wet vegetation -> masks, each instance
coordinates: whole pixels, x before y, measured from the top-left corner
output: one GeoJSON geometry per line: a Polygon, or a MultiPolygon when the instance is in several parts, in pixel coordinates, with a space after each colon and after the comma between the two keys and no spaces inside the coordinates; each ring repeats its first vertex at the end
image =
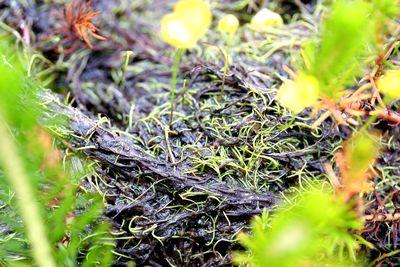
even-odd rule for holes
{"type": "Polygon", "coordinates": [[[134,266],[220,266],[224,265],[277,266],[396,266],[400,261],[399,238],[400,225],[399,156],[400,141],[398,103],[400,97],[399,52],[399,17],[398,2],[394,0],[348,1],[206,1],[198,0],[176,1],[73,1],[3,0],[0,4],[1,61],[0,66],[0,182],[0,265],[33,264],[40,266],[134,266]],[[191,36],[178,31],[180,24],[193,24],[191,36]],[[186,15],[202,11],[194,22],[186,15]],[[228,13],[238,20],[228,18],[218,24],[228,13]]]}

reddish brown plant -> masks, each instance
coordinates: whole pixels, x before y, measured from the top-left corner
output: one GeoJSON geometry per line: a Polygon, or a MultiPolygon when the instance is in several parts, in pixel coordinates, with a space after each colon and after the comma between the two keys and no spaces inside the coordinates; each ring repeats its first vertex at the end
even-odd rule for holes
{"type": "Polygon", "coordinates": [[[66,35],[66,41],[76,40],[71,46],[66,53],[71,52],[76,48],[78,44],[76,41],[83,41],[93,50],[93,46],[90,40],[90,36],[96,39],[101,40],[106,40],[106,38],[98,34],[99,29],[94,25],[93,21],[100,13],[90,10],[90,5],[93,0],[89,0],[85,3],[81,0],[77,4],[75,0],[71,0],[71,1],[64,10],[63,16],[66,23],[66,28],[62,30],[62,33],[66,35]]]}

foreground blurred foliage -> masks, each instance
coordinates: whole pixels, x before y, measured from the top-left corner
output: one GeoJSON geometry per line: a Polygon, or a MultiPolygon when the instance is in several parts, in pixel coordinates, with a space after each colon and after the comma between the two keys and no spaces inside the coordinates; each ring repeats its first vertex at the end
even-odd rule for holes
{"type": "MultiPolygon", "coordinates": [[[[236,259],[237,264],[248,264],[255,266],[363,266],[362,257],[357,255],[360,244],[371,246],[354,232],[363,229],[363,203],[360,196],[365,192],[373,191],[369,181],[371,174],[369,168],[373,165],[379,151],[379,145],[373,136],[365,133],[365,129],[376,118],[372,117],[363,128],[344,144],[343,150],[337,153],[335,157],[339,178],[335,174],[332,167],[326,169],[334,190],[328,190],[322,185],[313,185],[295,195],[271,218],[266,213],[252,221],[252,235],[242,235],[241,241],[248,252],[237,254],[236,259]]],[[[285,82],[278,91],[277,98],[282,105],[297,113],[310,106],[316,107],[319,100],[325,105],[331,101],[335,102],[345,95],[347,87],[354,85],[354,79],[361,76],[372,63],[380,43],[374,34],[385,35],[384,29],[388,20],[398,13],[396,1],[340,1],[333,2],[331,11],[323,24],[320,38],[304,46],[303,60],[305,65],[298,74],[292,73],[293,79],[285,82]]],[[[397,91],[396,78],[389,77],[387,82],[387,86],[397,91]]]]}
{"type": "Polygon", "coordinates": [[[103,267],[111,264],[113,243],[107,241],[108,224],[97,220],[102,210],[102,201],[97,195],[83,192],[79,189],[80,178],[84,175],[90,175],[90,170],[77,158],[63,157],[60,151],[54,148],[53,140],[38,123],[38,116],[41,110],[36,99],[40,81],[26,78],[27,67],[33,58],[31,51],[15,51],[22,48],[8,40],[6,36],[2,34],[0,46],[0,154],[0,265],[22,263],[28,265],[35,263],[39,266],[75,266],[79,264],[90,266],[101,263],[103,267]]]}
{"type": "Polygon", "coordinates": [[[271,218],[266,212],[252,222],[253,234],[250,236],[242,236],[242,244],[252,252],[248,254],[239,254],[236,258],[237,263],[250,263],[254,266],[320,266],[326,264],[330,266],[349,266],[350,259],[355,259],[354,253],[358,245],[352,234],[347,231],[361,229],[362,225],[355,213],[349,212],[348,207],[336,199],[326,190],[318,186],[306,191],[301,191],[293,198],[292,202],[285,205],[271,218]]]}
{"type": "Polygon", "coordinates": [[[372,32],[373,22],[370,15],[372,7],[364,1],[359,0],[357,1],[335,1],[332,7],[332,12],[322,27],[321,38],[311,46],[306,48],[310,66],[310,73],[319,79],[321,86],[321,92],[323,95],[334,99],[341,95],[343,87],[352,83],[354,77],[360,74],[364,69],[359,65],[363,63],[361,59],[368,51],[368,47],[371,43],[373,31],[372,32]]]}
{"type": "Polygon", "coordinates": [[[302,55],[303,59],[302,66],[297,68],[300,75],[312,77],[316,80],[318,86],[309,86],[296,77],[283,83],[278,93],[278,100],[282,105],[296,113],[298,113],[307,107],[326,108],[337,102],[348,93],[346,87],[353,85],[355,79],[363,75],[368,67],[375,63],[375,57],[382,43],[382,38],[388,32],[393,31],[391,22],[395,22],[395,18],[399,11],[398,5],[395,0],[382,1],[378,0],[371,1],[357,0],[347,1],[339,0],[333,2],[326,19],[322,23],[319,36],[304,45],[302,55]],[[310,87],[318,89],[310,91],[310,87]],[[299,95],[303,97],[293,97],[299,95]]]}
{"type": "Polygon", "coordinates": [[[271,219],[266,212],[261,216],[254,219],[252,225],[252,235],[242,235],[241,242],[249,252],[238,254],[235,259],[238,264],[247,263],[256,266],[320,266],[324,265],[331,266],[362,266],[362,257],[356,257],[360,244],[369,245],[360,237],[353,232],[362,229],[364,222],[359,210],[362,203],[359,197],[365,190],[365,185],[368,180],[368,169],[375,159],[378,151],[375,141],[371,136],[360,132],[347,142],[342,152],[338,153],[337,159],[340,170],[341,178],[334,186],[336,193],[325,185],[314,184],[292,196],[286,204],[282,206],[271,219]]]}

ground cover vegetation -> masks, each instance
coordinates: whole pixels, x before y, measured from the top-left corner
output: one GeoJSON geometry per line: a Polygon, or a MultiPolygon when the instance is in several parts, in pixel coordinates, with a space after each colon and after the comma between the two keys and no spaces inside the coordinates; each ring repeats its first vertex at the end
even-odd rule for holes
{"type": "Polygon", "coordinates": [[[400,97],[399,24],[400,4],[397,0],[273,1],[239,0],[214,1],[192,0],[166,1],[137,0],[105,1],[66,1],[2,0],[0,7],[0,266],[223,266],[397,266],[400,261],[399,236],[400,225],[399,158],[400,141],[398,103],[400,97]]]}

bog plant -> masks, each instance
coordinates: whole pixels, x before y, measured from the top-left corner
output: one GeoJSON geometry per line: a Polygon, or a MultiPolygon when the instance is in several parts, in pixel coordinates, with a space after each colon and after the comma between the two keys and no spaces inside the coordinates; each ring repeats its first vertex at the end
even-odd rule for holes
{"type": "MultiPolygon", "coordinates": [[[[1,204],[0,216],[8,231],[1,233],[0,248],[0,258],[7,263],[13,264],[18,261],[28,265],[35,263],[39,266],[91,266],[110,263],[112,244],[105,243],[108,225],[95,222],[101,210],[101,201],[92,195],[78,194],[76,184],[72,179],[73,173],[64,171],[69,165],[61,166],[59,153],[53,150],[52,140],[37,123],[38,106],[34,102],[37,86],[23,77],[24,67],[11,55],[15,52],[3,48],[0,60],[0,153],[0,179],[4,184],[0,193],[1,204]],[[24,228],[17,222],[21,219],[24,223],[24,228]],[[16,220],[6,219],[11,214],[16,220]],[[48,185],[54,189],[49,192],[48,185]]],[[[273,215],[266,212],[253,220],[251,233],[239,236],[246,251],[236,254],[235,263],[256,266],[347,266],[360,265],[360,257],[356,256],[360,241],[353,232],[363,227],[360,196],[369,189],[370,170],[380,149],[373,137],[361,131],[343,145],[343,149],[335,155],[337,176],[330,164],[325,165],[331,184],[314,184],[292,196],[273,215]]],[[[297,69],[297,73],[290,72],[290,79],[285,80],[277,93],[277,101],[283,106],[297,114],[306,108],[325,109],[340,122],[345,122],[338,108],[353,106],[353,101],[372,99],[380,91],[388,100],[400,98],[400,75],[398,70],[384,70],[382,64],[372,65],[379,42],[374,33],[397,14],[397,6],[391,0],[353,1],[338,0],[333,2],[332,9],[323,23],[320,36],[302,47],[303,66],[297,69]],[[354,80],[364,74],[367,65],[374,70],[361,80],[369,81],[368,86],[353,90],[354,80]],[[364,94],[364,89],[375,89],[371,94],[364,94]]],[[[186,50],[194,48],[210,26],[212,17],[209,5],[204,0],[179,0],[171,12],[161,20],[161,39],[176,49],[173,60],[170,90],[171,109],[170,127],[173,119],[175,93],[180,62],[186,50]]],[[[229,62],[230,45],[239,27],[239,20],[233,15],[225,15],[218,23],[218,29],[225,39],[225,63],[221,90],[222,95],[229,62]]],[[[264,34],[283,25],[282,16],[270,10],[262,9],[251,20],[250,29],[264,34]]],[[[82,8],[88,12],[81,26],[73,29],[76,35],[90,46],[90,37],[101,39],[91,21],[98,13],[88,11],[89,0],[82,8]]],[[[130,52],[126,56],[123,74],[127,68],[130,52]]],[[[371,114],[354,109],[352,114],[371,114]]],[[[220,165],[216,164],[215,170],[220,172],[220,165]]],[[[75,16],[74,9],[66,11],[75,16]]],[[[256,160],[263,160],[257,156],[256,160]]]]}
{"type": "MultiPolygon", "coordinates": [[[[19,63],[14,61],[10,54],[6,50],[6,43],[2,42],[0,45],[1,51],[0,74],[1,72],[0,81],[1,107],[0,114],[0,166],[3,173],[1,178],[6,178],[11,187],[16,191],[16,202],[25,224],[26,234],[31,241],[32,255],[38,265],[47,267],[56,266],[51,253],[51,248],[46,237],[47,234],[41,217],[40,209],[34,195],[34,190],[30,183],[29,175],[26,168],[29,161],[25,162],[20,156],[22,147],[18,147],[15,139],[10,130],[9,121],[13,122],[15,127],[22,127],[26,129],[33,129],[33,123],[34,117],[31,113],[26,116],[20,116],[20,113],[14,113],[16,104],[23,85],[23,78],[18,71],[20,68],[19,63]]],[[[29,141],[24,138],[19,138],[19,141],[26,146],[29,141]]]]}
{"type": "Polygon", "coordinates": [[[230,51],[232,43],[234,36],[240,25],[239,21],[235,15],[229,14],[221,18],[218,23],[218,29],[224,36],[226,43],[225,49],[223,50],[224,58],[224,64],[222,81],[221,90],[221,95],[225,94],[224,93],[225,80],[226,78],[227,72],[230,62],[230,51]]]}
{"type": "Polygon", "coordinates": [[[161,21],[161,38],[167,43],[174,47],[182,49],[189,49],[195,47],[199,39],[203,37],[211,24],[212,16],[209,5],[204,0],[179,0],[173,8],[173,12],[164,16],[161,21]]]}
{"type": "Polygon", "coordinates": [[[338,183],[332,183],[333,186],[337,194],[346,202],[355,197],[361,192],[362,193],[372,191],[372,188],[369,179],[372,175],[370,168],[374,164],[379,152],[379,144],[375,135],[365,134],[362,130],[354,135],[353,138],[345,142],[343,150],[339,152],[335,155],[336,160],[336,164],[339,170],[339,175],[340,179],[332,177],[334,181],[338,181],[338,183]]]}
{"type": "MultiPolygon", "coordinates": [[[[320,37],[306,44],[302,51],[304,66],[298,70],[299,76],[308,77],[313,80],[314,86],[307,86],[296,78],[292,76],[293,80],[284,82],[278,92],[278,101],[288,109],[298,113],[306,107],[312,107],[317,110],[325,109],[340,123],[347,123],[340,114],[344,111],[338,110],[337,104],[352,116],[359,113],[359,109],[348,108],[352,102],[370,98],[377,93],[365,94],[360,98],[359,94],[373,86],[376,73],[372,73],[364,79],[371,80],[370,84],[362,87],[353,95],[346,89],[358,78],[367,71],[365,67],[375,63],[370,59],[374,58],[379,45],[379,38],[374,34],[383,34],[375,31],[390,22],[396,12],[393,6],[394,1],[388,1],[387,5],[382,5],[380,1],[366,1],[360,0],[346,1],[340,0],[334,2],[326,20],[322,24],[320,37]],[[289,98],[293,95],[302,96],[297,103],[289,98]]],[[[379,89],[389,95],[396,96],[396,88],[394,84],[396,77],[392,72],[388,72],[386,78],[382,78],[380,82],[382,89],[379,89]]]]}
{"type": "Polygon", "coordinates": [[[329,192],[321,186],[315,185],[315,188],[300,192],[291,198],[291,202],[282,206],[272,218],[266,212],[260,217],[254,219],[252,225],[252,235],[241,235],[241,242],[247,249],[249,253],[240,253],[236,255],[235,260],[238,264],[246,263],[252,266],[288,267],[293,266],[351,266],[351,257],[354,257],[354,252],[358,245],[353,235],[349,230],[361,229],[362,225],[354,212],[349,211],[348,205],[344,205],[329,192]]]}
{"type": "Polygon", "coordinates": [[[255,14],[253,18],[251,19],[250,26],[254,31],[261,32],[265,32],[273,28],[280,27],[283,25],[283,20],[281,16],[277,13],[270,10],[266,8],[263,8],[255,14]]]}
{"type": "Polygon", "coordinates": [[[98,28],[93,21],[99,14],[99,12],[90,10],[90,7],[92,0],[88,0],[85,4],[83,1],[76,2],[75,0],[71,0],[64,10],[63,15],[64,25],[56,33],[64,36],[66,38],[60,43],[62,44],[67,43],[73,39],[71,46],[67,49],[62,52],[68,54],[74,51],[82,41],[90,48],[93,49],[93,44],[89,37],[103,41],[107,39],[98,33],[99,29],[98,28]]]}
{"type": "Polygon", "coordinates": [[[199,39],[203,37],[211,24],[212,16],[209,5],[204,0],[179,0],[173,8],[173,12],[164,16],[161,21],[161,38],[170,45],[177,48],[173,59],[172,72],[170,91],[171,110],[170,119],[170,125],[172,124],[174,107],[176,85],[180,62],[185,50],[195,47],[199,39]]]}
{"type": "Polygon", "coordinates": [[[219,20],[218,25],[218,30],[223,33],[225,34],[234,35],[239,27],[239,21],[235,15],[231,14],[227,14],[219,20]]]}
{"type": "Polygon", "coordinates": [[[377,83],[377,87],[382,94],[390,99],[396,99],[400,98],[400,70],[389,70],[382,76],[378,79],[377,83]]]}
{"type": "MultiPolygon", "coordinates": [[[[341,266],[363,265],[361,256],[356,256],[360,245],[370,245],[354,233],[362,228],[364,221],[362,195],[372,190],[370,179],[372,175],[371,169],[379,152],[379,144],[374,136],[365,132],[376,117],[397,120],[383,116],[390,114],[390,110],[385,113],[379,109],[387,109],[380,98],[380,93],[390,100],[399,98],[400,75],[398,70],[384,70],[383,62],[394,48],[395,41],[379,56],[374,55],[379,51],[380,39],[375,34],[385,33],[379,30],[391,24],[393,17],[399,12],[395,1],[364,1],[360,0],[350,1],[339,0],[333,2],[332,8],[322,26],[320,38],[313,40],[304,46],[302,53],[304,64],[296,73],[288,69],[290,79],[283,82],[277,93],[277,101],[283,106],[297,114],[307,107],[312,107],[316,110],[329,109],[321,118],[332,115],[339,123],[350,123],[350,119],[344,119],[345,112],[351,116],[362,115],[372,116],[354,136],[343,144],[343,149],[335,155],[338,176],[330,164],[324,164],[331,185],[329,189],[326,184],[314,185],[294,195],[271,217],[267,212],[253,220],[251,234],[242,234],[241,241],[247,251],[235,255],[236,263],[254,266],[341,266]],[[370,113],[361,109],[359,101],[367,100],[373,105],[378,102],[376,110],[370,113]],[[349,89],[359,77],[368,83],[351,91],[349,89]],[[361,76],[372,69],[365,77],[361,76]],[[365,94],[366,89],[373,91],[365,94]],[[375,62],[372,58],[379,58],[375,62]]],[[[322,122],[320,117],[316,122],[322,122]]]]}
{"type": "Polygon", "coordinates": [[[314,105],[317,101],[319,97],[320,89],[319,82],[317,78],[311,75],[301,73],[292,80],[288,80],[282,84],[277,94],[277,98],[280,104],[296,113],[300,112],[306,107],[314,105]]]}
{"type": "Polygon", "coordinates": [[[363,193],[369,178],[368,169],[374,161],[378,151],[376,143],[371,135],[360,132],[347,142],[343,150],[337,154],[337,160],[341,176],[334,185],[333,190],[325,184],[313,184],[290,197],[288,202],[281,206],[272,218],[267,212],[253,220],[251,235],[243,234],[240,239],[247,252],[238,253],[235,258],[236,263],[241,264],[245,263],[254,266],[269,266],[273,267],[290,266],[345,266],[362,265],[363,259],[356,255],[362,239],[354,234],[354,230],[361,230],[363,226],[363,217],[355,207],[363,204],[359,200],[359,194],[363,193]]]}
{"type": "Polygon", "coordinates": [[[9,265],[24,264],[30,266],[34,265],[46,267],[57,266],[92,266],[101,263],[105,265],[111,265],[113,244],[106,243],[103,239],[108,237],[108,223],[96,223],[100,215],[103,203],[97,195],[78,193],[78,179],[80,172],[73,169],[68,163],[62,164],[62,156],[59,151],[53,148],[53,140],[38,123],[38,116],[43,112],[38,103],[37,95],[39,88],[38,81],[31,80],[26,77],[26,62],[19,59],[30,58],[31,52],[27,50],[22,54],[2,35],[0,40],[0,185],[0,201],[2,208],[0,212],[1,226],[8,230],[0,232],[0,257],[3,263],[9,265]]]}

